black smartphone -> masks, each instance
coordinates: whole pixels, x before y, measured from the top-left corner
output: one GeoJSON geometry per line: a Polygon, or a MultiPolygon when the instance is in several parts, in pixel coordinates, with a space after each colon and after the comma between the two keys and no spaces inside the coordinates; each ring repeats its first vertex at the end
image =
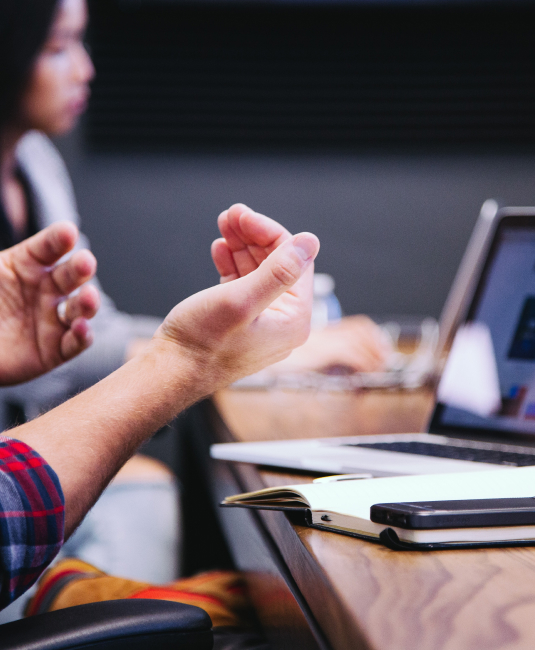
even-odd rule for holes
{"type": "Polygon", "coordinates": [[[488,499],[387,503],[373,505],[370,509],[370,517],[372,522],[408,529],[427,529],[460,528],[494,526],[512,526],[535,525],[535,497],[518,498],[488,499]]]}

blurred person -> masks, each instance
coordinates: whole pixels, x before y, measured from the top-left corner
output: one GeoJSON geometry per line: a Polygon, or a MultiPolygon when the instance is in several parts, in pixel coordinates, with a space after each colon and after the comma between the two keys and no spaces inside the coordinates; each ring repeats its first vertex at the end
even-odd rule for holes
{"type": "MultiPolygon", "coordinates": [[[[0,216],[0,242],[4,247],[17,242],[61,218],[78,224],[79,220],[71,184],[62,160],[47,136],[61,134],[73,127],[86,104],[94,68],[82,44],[87,18],[85,0],[4,0],[0,5],[0,216]]],[[[64,552],[97,564],[105,570],[138,579],[162,582],[176,577],[178,544],[180,539],[176,481],[170,472],[158,462],[138,456],[126,465],[92,511],[84,524],[64,548],[64,552]]],[[[1,397],[5,407],[21,405],[30,418],[113,371],[145,345],[161,321],[144,317],[132,317],[117,311],[109,298],[102,293],[102,306],[94,325],[95,341],[94,348],[44,379],[4,390],[1,397]]],[[[4,425],[9,414],[4,412],[4,425]]]]}
{"type": "MultiPolygon", "coordinates": [[[[64,164],[48,137],[64,134],[73,128],[86,107],[89,96],[89,84],[94,75],[94,69],[83,44],[87,18],[85,0],[6,0],[1,8],[3,29],[0,50],[3,107],[0,111],[2,204],[0,208],[0,246],[7,247],[57,220],[68,219],[79,226],[79,217],[72,187],[64,164]]],[[[159,319],[124,314],[117,310],[108,296],[102,293],[102,305],[95,323],[95,345],[79,359],[46,378],[0,395],[4,410],[0,423],[10,424],[20,410],[29,418],[93,383],[116,368],[142,348],[160,323],[159,319]]],[[[305,369],[344,364],[358,370],[378,370],[384,362],[385,354],[379,329],[367,318],[348,321],[344,328],[327,327],[320,336],[317,332],[295,357],[292,366],[305,369]],[[331,353],[327,360],[325,350],[331,353]]],[[[88,245],[82,235],[81,244],[88,245]]]]}
{"type": "MultiPolygon", "coordinates": [[[[93,67],[82,43],[86,22],[86,9],[84,0],[4,0],[0,6],[0,92],[2,99],[0,107],[0,248],[8,248],[54,222],[68,220],[78,226],[80,221],[71,183],[62,159],[48,137],[65,133],[72,128],[85,108],[89,94],[88,85],[93,75],[93,67]]],[[[140,341],[149,340],[162,320],[143,316],[131,316],[118,311],[109,297],[101,291],[101,308],[94,322],[95,344],[85,354],[46,378],[0,395],[1,402],[20,405],[30,419],[42,410],[92,384],[118,367],[134,353],[140,341]]],[[[81,234],[78,247],[88,248],[87,239],[81,234]]],[[[10,416],[5,411],[0,417],[5,425],[10,416]]]]}
{"type": "MultiPolygon", "coordinates": [[[[69,220],[78,226],[79,218],[71,182],[63,162],[48,136],[62,135],[73,128],[86,107],[94,69],[83,43],[87,19],[86,0],[2,0],[0,9],[0,247],[10,246],[59,220],[69,220]]],[[[176,482],[164,465],[139,456],[125,467],[94,508],[84,525],[65,547],[65,551],[99,565],[104,570],[154,582],[167,580],[177,573],[176,552],[179,541],[179,519],[176,509],[178,494],[176,482]],[[111,546],[100,546],[103,528],[108,537],[122,538],[126,535],[141,542],[138,547],[132,543],[120,553],[109,554],[111,546]],[[144,532],[158,528],[163,542],[160,551],[150,548],[144,532]],[[140,526],[141,514],[152,519],[140,526]],[[125,500],[129,498],[137,506],[125,507],[125,500]],[[147,561],[138,561],[142,552],[147,561]]],[[[118,311],[109,297],[101,291],[101,308],[94,322],[94,343],[92,348],[47,376],[16,387],[0,389],[0,421],[4,428],[26,418],[30,419],[104,377],[142,350],[160,323],[159,319],[142,316],[131,316],[118,311]]],[[[346,364],[360,370],[375,369],[381,365],[383,354],[379,337],[369,322],[364,328],[359,322],[350,335],[327,327],[321,335],[314,335],[295,359],[300,368],[323,366],[346,364]],[[325,349],[330,350],[330,358],[326,359],[325,349]]],[[[87,240],[81,235],[80,246],[87,246],[87,240]]]]}
{"type": "MultiPolygon", "coordinates": [[[[67,220],[78,226],[79,220],[73,192],[63,161],[47,136],[63,133],[74,126],[87,101],[89,82],[93,74],[92,64],[82,45],[86,16],[85,2],[50,0],[3,0],[0,9],[0,248],[9,247],[54,223],[67,220]]],[[[178,486],[174,477],[164,464],[139,455],[130,461],[93,510],[83,526],[64,548],[64,554],[79,556],[117,573],[159,582],[175,577],[178,571],[180,530],[178,486]]],[[[112,301],[101,291],[101,309],[94,322],[94,347],[45,377],[20,385],[0,389],[0,424],[3,429],[35,416],[99,380],[117,368],[148,340],[160,324],[160,319],[123,314],[116,309],[112,301]]],[[[23,604],[19,603],[2,615],[4,621],[20,617],[23,604]]],[[[82,234],[76,248],[88,248],[88,241],[82,234]]],[[[95,277],[93,291],[100,287],[95,277]]]]}

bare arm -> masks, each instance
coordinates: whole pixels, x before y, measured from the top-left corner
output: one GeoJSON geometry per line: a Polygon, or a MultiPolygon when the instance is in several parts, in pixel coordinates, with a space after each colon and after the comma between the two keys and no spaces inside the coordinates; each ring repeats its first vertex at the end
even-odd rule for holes
{"type": "Polygon", "coordinates": [[[284,358],[308,337],[312,296],[313,262],[320,244],[313,235],[303,233],[282,244],[257,268],[248,275],[196,294],[176,306],[168,316],[145,351],[98,384],[41,417],[17,429],[16,436],[41,453],[59,476],[66,500],[66,536],[71,533],[115,473],[147,437],[182,410],[201,398],[237,379],[284,358]]]}

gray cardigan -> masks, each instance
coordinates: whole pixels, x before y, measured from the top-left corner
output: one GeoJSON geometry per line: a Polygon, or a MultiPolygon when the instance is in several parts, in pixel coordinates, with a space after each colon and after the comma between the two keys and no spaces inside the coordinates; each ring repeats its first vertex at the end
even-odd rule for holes
{"type": "MultiPolygon", "coordinates": [[[[127,347],[134,338],[151,337],[161,321],[154,317],[128,315],[117,310],[112,300],[104,293],[96,278],[94,282],[101,292],[101,308],[92,322],[95,337],[93,345],[79,356],[43,377],[18,386],[0,389],[0,427],[5,428],[7,402],[14,402],[23,406],[28,418],[32,418],[83,389],[90,386],[116,369],[123,363],[127,347]]],[[[72,185],[63,161],[56,149],[47,137],[35,130],[22,137],[16,152],[17,160],[29,183],[32,193],[39,230],[55,222],[67,220],[79,226],[80,222],[72,185]]],[[[89,241],[81,234],[77,248],[89,248],[89,241]]]]}

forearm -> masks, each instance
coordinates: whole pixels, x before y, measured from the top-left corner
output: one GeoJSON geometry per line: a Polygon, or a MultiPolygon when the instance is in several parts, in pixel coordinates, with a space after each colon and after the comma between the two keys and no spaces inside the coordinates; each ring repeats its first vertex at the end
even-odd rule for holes
{"type": "Polygon", "coordinates": [[[254,271],[233,281],[209,288],[183,301],[170,312],[146,350],[93,387],[46,414],[17,429],[16,436],[39,451],[57,473],[65,496],[66,536],[70,534],[120,467],[151,434],[192,403],[219,388],[286,357],[292,349],[304,343],[309,332],[312,297],[313,261],[319,249],[319,242],[313,235],[302,233],[276,247],[254,271]]]}
{"type": "Polygon", "coordinates": [[[15,436],[37,450],[57,473],[65,496],[65,535],[69,536],[118,470],[144,441],[179,412],[205,395],[209,390],[207,381],[203,380],[198,363],[186,355],[180,355],[175,344],[164,341],[153,341],[147,352],[133,359],[101,382],[44,415],[18,428],[15,436]]]}

